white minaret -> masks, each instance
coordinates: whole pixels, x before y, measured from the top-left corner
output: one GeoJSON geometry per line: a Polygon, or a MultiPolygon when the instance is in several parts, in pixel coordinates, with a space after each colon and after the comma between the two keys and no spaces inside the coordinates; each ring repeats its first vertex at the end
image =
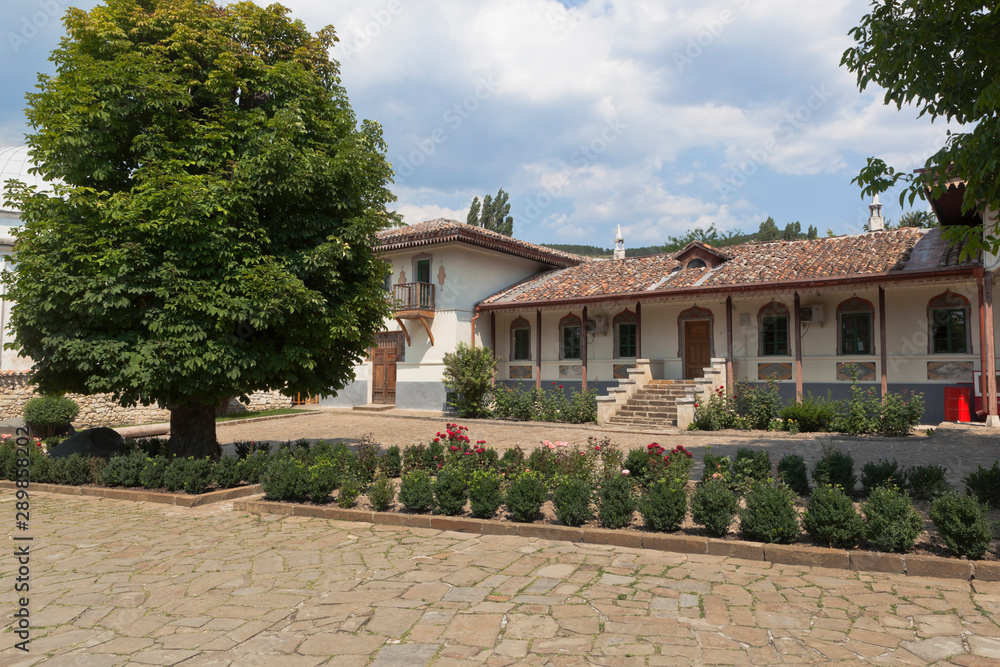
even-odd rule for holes
{"type": "Polygon", "coordinates": [[[617,260],[625,259],[624,239],[619,224],[617,228],[617,234],[615,240],[614,259],[617,260]]]}
{"type": "Polygon", "coordinates": [[[868,232],[883,231],[885,227],[885,221],[881,214],[881,208],[882,206],[879,200],[878,194],[874,194],[872,202],[869,206],[870,210],[870,216],[868,220],[868,232]]]}

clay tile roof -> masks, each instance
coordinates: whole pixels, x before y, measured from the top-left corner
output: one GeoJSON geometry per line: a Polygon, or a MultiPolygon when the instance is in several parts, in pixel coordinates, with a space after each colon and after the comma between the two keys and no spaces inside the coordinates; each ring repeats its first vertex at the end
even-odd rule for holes
{"type": "Polygon", "coordinates": [[[494,231],[472,226],[458,221],[446,219],[436,219],[427,222],[388,229],[379,232],[379,250],[386,251],[454,241],[459,241],[560,267],[567,267],[589,262],[589,258],[537,245],[509,237],[494,231]]]}
{"type": "Polygon", "coordinates": [[[748,287],[762,283],[789,283],[817,279],[861,279],[867,275],[915,272],[973,266],[969,261],[958,263],[958,252],[941,239],[941,229],[929,230],[909,228],[849,236],[727,246],[724,254],[729,258],[714,269],[706,268],[681,269],[681,264],[668,254],[593,262],[547,272],[527,279],[484,300],[483,305],[513,305],[520,302],[553,301],[575,297],[597,297],[641,293],[666,293],[684,290],[725,286],[748,287]]]}

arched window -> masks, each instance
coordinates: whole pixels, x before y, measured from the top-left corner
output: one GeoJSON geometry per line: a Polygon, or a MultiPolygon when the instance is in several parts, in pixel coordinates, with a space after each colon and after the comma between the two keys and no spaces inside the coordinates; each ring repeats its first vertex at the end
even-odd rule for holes
{"type": "Polygon", "coordinates": [[[704,259],[698,258],[694,258],[688,262],[686,268],[690,269],[701,268],[706,268],[707,264],[704,259]]]}
{"type": "Polygon", "coordinates": [[[838,355],[867,355],[874,354],[874,336],[873,332],[874,314],[874,308],[871,302],[857,297],[853,297],[840,303],[837,308],[838,330],[838,355]]]}
{"type": "Polygon", "coordinates": [[[787,356],[789,352],[789,310],[786,305],[773,301],[760,309],[758,316],[760,341],[760,356],[787,356]]]}
{"type": "Polygon", "coordinates": [[[614,350],[614,354],[615,358],[635,358],[637,354],[637,318],[635,313],[627,309],[613,317],[613,327],[615,339],[614,350]]]}
{"type": "Polygon", "coordinates": [[[530,337],[531,329],[529,321],[523,317],[519,316],[511,323],[510,330],[510,359],[514,361],[531,360],[531,350],[530,337]]]}
{"type": "Polygon", "coordinates": [[[928,305],[929,341],[930,352],[936,354],[963,354],[971,352],[971,344],[969,327],[970,313],[969,301],[964,297],[946,290],[944,293],[931,299],[928,305]]]}
{"type": "Polygon", "coordinates": [[[560,337],[560,359],[581,359],[581,320],[579,316],[569,314],[561,319],[559,323],[560,337]]]}

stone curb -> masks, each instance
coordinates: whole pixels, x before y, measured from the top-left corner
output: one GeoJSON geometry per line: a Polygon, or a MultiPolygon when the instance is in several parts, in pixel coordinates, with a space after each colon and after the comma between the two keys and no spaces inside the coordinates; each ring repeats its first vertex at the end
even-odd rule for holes
{"type": "MultiPolygon", "coordinates": [[[[114,429],[124,437],[129,438],[135,438],[154,437],[169,434],[169,422],[155,422],[148,424],[141,424],[125,426],[121,426],[114,429]],[[146,429],[154,427],[157,433],[150,435],[132,435],[129,429],[146,429]]],[[[269,421],[282,419],[299,417],[305,415],[312,415],[322,412],[319,410],[306,410],[301,412],[278,415],[272,415],[260,417],[251,417],[236,419],[225,420],[216,422],[216,427],[237,424],[243,424],[269,421]]]]}
{"type": "Polygon", "coordinates": [[[785,545],[717,539],[693,536],[562,526],[548,524],[504,522],[449,516],[356,510],[281,502],[264,501],[262,494],[255,497],[235,501],[233,510],[259,514],[266,513],[287,516],[302,516],[406,527],[426,528],[484,535],[504,535],[646,549],[687,554],[712,555],[775,564],[900,574],[910,576],[987,581],[1000,581],[1000,563],[971,561],[943,557],[846,550],[800,545],[785,545]]]}
{"type": "MultiPolygon", "coordinates": [[[[32,491],[68,495],[96,497],[163,504],[185,507],[197,507],[258,494],[262,491],[260,484],[227,489],[195,495],[117,488],[86,486],[74,486],[31,482],[28,488],[32,491]]],[[[0,479],[0,489],[16,490],[16,482],[0,479]]]]}

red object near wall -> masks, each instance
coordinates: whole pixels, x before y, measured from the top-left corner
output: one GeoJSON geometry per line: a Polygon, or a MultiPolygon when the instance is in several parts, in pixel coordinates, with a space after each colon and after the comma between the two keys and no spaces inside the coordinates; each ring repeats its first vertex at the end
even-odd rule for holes
{"type": "Polygon", "coordinates": [[[945,420],[957,422],[972,422],[972,392],[970,387],[944,387],[945,409],[945,420]]]}

